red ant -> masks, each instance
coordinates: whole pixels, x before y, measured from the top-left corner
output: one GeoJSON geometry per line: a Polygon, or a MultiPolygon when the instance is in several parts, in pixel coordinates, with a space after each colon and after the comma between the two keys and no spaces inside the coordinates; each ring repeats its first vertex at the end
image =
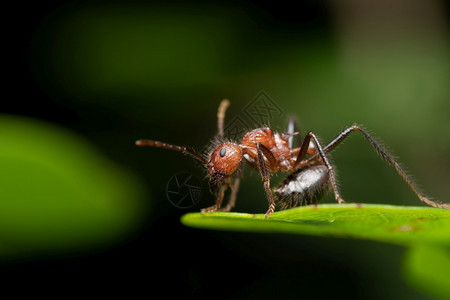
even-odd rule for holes
{"type": "Polygon", "coordinates": [[[167,144],[162,142],[150,140],[137,140],[135,145],[158,147],[183,152],[199,160],[207,169],[211,191],[215,193],[218,187],[216,204],[212,206],[201,210],[201,212],[229,211],[234,207],[241,177],[243,162],[258,170],[262,178],[269,203],[269,207],[265,215],[267,219],[275,209],[274,196],[284,209],[302,205],[315,204],[332,189],[336,200],[340,204],[344,203],[339,192],[333,167],[326,156],[352,132],[359,131],[370,143],[378,154],[396,169],[398,173],[405,181],[420,200],[431,206],[450,209],[450,204],[435,202],[424,196],[391,155],[362,128],[357,125],[353,125],[342,131],[329,143],[323,148],[314,132],[308,132],[299,148],[293,148],[293,137],[299,133],[295,132],[296,122],[294,118],[289,119],[287,133],[281,133],[275,132],[269,127],[255,129],[245,134],[240,143],[223,140],[223,129],[225,114],[230,102],[225,99],[220,104],[217,115],[218,119],[218,134],[210,149],[209,153],[206,158],[190,148],[167,144]],[[270,175],[280,171],[292,172],[278,187],[271,190],[270,185],[270,175]],[[225,191],[230,186],[231,194],[226,207],[221,207],[225,191]]]}

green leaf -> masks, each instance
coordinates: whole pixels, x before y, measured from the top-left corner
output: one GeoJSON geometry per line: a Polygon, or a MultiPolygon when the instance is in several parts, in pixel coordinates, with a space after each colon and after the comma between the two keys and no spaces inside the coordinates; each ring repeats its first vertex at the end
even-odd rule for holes
{"type": "Polygon", "coordinates": [[[0,260],[5,259],[67,253],[101,247],[122,239],[142,221],[146,207],[143,197],[144,189],[143,184],[131,174],[105,157],[81,137],[72,132],[51,124],[27,118],[0,114],[0,260]]]}
{"type": "Polygon", "coordinates": [[[409,283],[421,290],[431,295],[440,299],[450,299],[450,248],[423,246],[416,247],[413,247],[405,254],[404,269],[404,276],[409,283]]]}
{"type": "Polygon", "coordinates": [[[269,219],[265,219],[263,214],[256,215],[241,213],[223,213],[219,212],[202,214],[198,213],[189,213],[182,216],[181,221],[184,225],[206,229],[241,231],[265,233],[285,233],[366,239],[404,245],[426,244],[450,247],[450,211],[431,207],[410,207],[383,205],[354,204],[323,204],[325,205],[300,207],[278,212],[271,214],[269,219]]]}

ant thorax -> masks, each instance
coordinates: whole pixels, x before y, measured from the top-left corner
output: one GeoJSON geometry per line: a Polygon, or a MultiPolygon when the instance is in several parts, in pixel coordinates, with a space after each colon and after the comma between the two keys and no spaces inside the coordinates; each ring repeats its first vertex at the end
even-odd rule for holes
{"type": "Polygon", "coordinates": [[[296,155],[289,146],[289,135],[275,132],[270,128],[266,127],[255,129],[249,132],[242,138],[240,146],[243,148],[244,156],[249,165],[256,169],[257,169],[257,161],[258,157],[257,150],[257,144],[258,142],[264,146],[270,152],[272,157],[265,157],[266,163],[269,167],[270,174],[280,170],[285,171],[290,171],[294,162],[295,164],[296,155]]]}

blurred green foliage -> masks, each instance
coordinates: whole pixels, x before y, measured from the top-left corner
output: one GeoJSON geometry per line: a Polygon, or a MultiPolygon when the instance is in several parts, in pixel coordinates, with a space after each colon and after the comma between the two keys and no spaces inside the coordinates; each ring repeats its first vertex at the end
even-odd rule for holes
{"type": "Polygon", "coordinates": [[[405,256],[404,267],[404,275],[411,284],[418,287],[422,290],[440,299],[450,299],[450,287],[447,280],[450,278],[450,248],[436,247],[425,245],[419,245],[410,249],[409,249],[405,256]]]}
{"type": "Polygon", "coordinates": [[[16,116],[0,115],[0,184],[1,195],[0,204],[0,259],[21,258],[60,254],[100,248],[124,239],[142,220],[142,211],[147,205],[141,201],[144,191],[143,187],[134,176],[103,157],[101,153],[89,146],[84,139],[69,131],[43,122],[16,116]]]}
{"type": "MultiPolygon", "coordinates": [[[[450,134],[449,101],[450,60],[447,41],[440,31],[414,35],[347,36],[344,28],[337,27],[336,38],[320,26],[303,34],[295,31],[280,33],[275,30],[264,30],[259,20],[231,7],[197,6],[177,6],[158,4],[121,4],[93,4],[87,7],[74,4],[62,6],[43,20],[33,39],[31,63],[36,79],[54,100],[73,107],[84,101],[116,112],[137,128],[131,134],[199,147],[203,147],[215,133],[215,110],[221,98],[229,98],[232,104],[226,120],[233,120],[262,89],[284,110],[284,117],[269,121],[276,129],[283,130],[287,114],[293,114],[299,118],[302,131],[313,130],[327,142],[343,128],[355,122],[363,125],[388,145],[411,172],[432,196],[445,201],[449,163],[441,158],[450,150],[450,134]]],[[[412,195],[376,158],[362,138],[353,137],[334,154],[345,197],[354,202],[368,189],[373,190],[365,199],[370,202],[378,201],[380,195],[389,194],[388,203],[396,203],[397,199],[408,199],[397,204],[417,204],[412,195]]],[[[155,170],[165,169],[165,162],[177,155],[158,152],[164,159],[153,161],[155,170]]]]}
{"type": "MultiPolygon", "coordinates": [[[[450,64],[448,27],[437,0],[403,7],[380,1],[373,8],[363,1],[335,1],[324,3],[326,19],[309,19],[296,8],[294,21],[284,22],[256,6],[218,3],[180,3],[72,1],[61,5],[43,17],[32,36],[28,53],[31,73],[40,93],[76,116],[65,123],[85,135],[81,138],[55,125],[4,115],[0,119],[0,151],[2,200],[0,204],[0,255],[32,255],[69,251],[115,241],[136,225],[146,207],[141,178],[151,187],[156,219],[176,210],[164,199],[164,187],[170,177],[177,172],[187,170],[203,175],[193,162],[177,153],[155,149],[135,149],[133,139],[149,138],[202,148],[215,133],[217,105],[223,97],[232,100],[227,121],[242,115],[243,110],[262,89],[283,109],[283,117],[270,120],[270,126],[283,131],[288,114],[298,116],[302,132],[313,129],[326,143],[343,128],[355,122],[361,124],[389,145],[430,196],[448,203],[448,184],[450,161],[446,158],[450,149],[450,64]],[[131,166],[140,178],[115,165],[92,147],[100,148],[119,164],[131,166]]],[[[344,199],[349,202],[418,205],[419,201],[392,169],[381,162],[363,138],[356,136],[350,138],[332,154],[344,199]]],[[[263,212],[268,207],[259,177],[245,169],[236,211],[263,212]]],[[[422,248],[411,260],[418,263],[409,270],[421,275],[410,277],[416,283],[428,276],[422,248]]],[[[201,206],[212,205],[213,195],[201,201],[201,206]]],[[[394,267],[386,264],[387,274],[394,267]]]]}

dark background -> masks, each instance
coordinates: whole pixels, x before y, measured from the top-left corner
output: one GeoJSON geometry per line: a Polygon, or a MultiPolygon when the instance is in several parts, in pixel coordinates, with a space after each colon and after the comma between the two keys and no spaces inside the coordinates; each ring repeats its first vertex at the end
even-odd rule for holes
{"type": "MultiPolygon", "coordinates": [[[[17,292],[44,291],[68,295],[96,291],[98,295],[123,293],[129,295],[137,293],[149,297],[158,295],[187,297],[192,296],[228,298],[337,297],[374,299],[387,298],[428,299],[402,280],[402,247],[365,241],[284,235],[219,232],[193,229],[182,226],[178,220],[183,214],[212,204],[214,200],[207,190],[207,181],[203,181],[203,197],[198,205],[188,210],[176,209],[165,197],[166,182],[177,172],[188,171],[203,179],[204,172],[195,162],[179,154],[158,149],[141,149],[134,146],[136,138],[149,138],[202,149],[216,132],[216,110],[221,98],[231,99],[228,120],[241,115],[244,108],[263,90],[283,110],[283,116],[269,120],[274,129],[283,130],[288,114],[297,115],[302,130],[314,130],[325,142],[353,122],[362,123],[393,149],[424,189],[438,199],[445,200],[450,166],[446,156],[450,148],[448,24],[448,2],[382,1],[376,4],[365,1],[302,1],[299,5],[281,1],[271,3],[215,1],[211,2],[79,1],[61,3],[45,2],[11,5],[3,12],[4,89],[1,112],[42,120],[77,133],[106,157],[131,172],[146,186],[143,200],[152,202],[143,211],[144,216],[139,226],[125,237],[113,243],[67,254],[50,251],[46,254],[2,260],[3,285],[22,287],[17,292]]],[[[395,172],[381,162],[362,138],[354,136],[333,155],[338,171],[343,195],[350,202],[421,205],[395,172]]],[[[246,168],[235,211],[262,213],[267,208],[264,192],[258,176],[246,168]]],[[[332,196],[324,200],[333,203],[332,196]]]]}

